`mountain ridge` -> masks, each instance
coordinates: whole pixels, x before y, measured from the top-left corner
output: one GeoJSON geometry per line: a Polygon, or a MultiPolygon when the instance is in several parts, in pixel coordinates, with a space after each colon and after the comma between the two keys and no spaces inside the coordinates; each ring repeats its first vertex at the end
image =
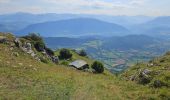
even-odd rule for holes
{"type": "Polygon", "coordinates": [[[24,33],[26,34],[32,32],[41,33],[42,36],[46,36],[44,35],[47,34],[49,35],[47,36],[61,36],[68,35],[72,36],[81,34],[80,35],[80,36],[89,35],[101,35],[103,34],[107,36],[111,35],[119,35],[117,36],[125,35],[129,33],[129,30],[122,26],[115,24],[106,22],[91,18],[74,18],[76,19],[71,19],[56,21],[47,22],[35,24],[29,26],[24,29],[17,32],[15,33],[24,33]],[[48,34],[49,33],[53,33],[52,34],[48,34]]]}

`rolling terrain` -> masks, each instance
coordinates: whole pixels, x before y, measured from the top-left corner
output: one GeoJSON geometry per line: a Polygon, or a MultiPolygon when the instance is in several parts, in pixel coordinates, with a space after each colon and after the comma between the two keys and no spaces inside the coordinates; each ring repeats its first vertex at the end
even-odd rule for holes
{"type": "Polygon", "coordinates": [[[130,65],[138,62],[139,61],[147,61],[153,58],[161,55],[170,50],[169,38],[157,38],[145,35],[127,35],[129,36],[115,37],[84,37],[76,38],[58,37],[54,37],[44,38],[45,42],[49,47],[54,49],[65,48],[80,49],[84,49],[88,54],[91,58],[97,59],[101,61],[106,64],[106,65],[109,69],[113,69],[113,72],[118,70],[118,72],[120,72],[126,69],[130,65]],[[124,64],[124,67],[118,68],[112,67],[116,65],[121,65],[124,64]]]}

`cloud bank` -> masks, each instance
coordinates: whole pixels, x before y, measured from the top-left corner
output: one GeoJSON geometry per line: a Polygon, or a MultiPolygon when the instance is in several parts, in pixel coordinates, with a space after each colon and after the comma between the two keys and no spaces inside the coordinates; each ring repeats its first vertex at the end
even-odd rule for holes
{"type": "Polygon", "coordinates": [[[64,13],[83,14],[96,14],[115,15],[128,15],[132,16],[137,15],[159,16],[164,15],[170,15],[170,9],[169,4],[170,6],[170,0],[166,0],[162,1],[158,0],[0,0],[0,12],[1,14],[6,13],[22,12],[37,13],[64,13]]]}

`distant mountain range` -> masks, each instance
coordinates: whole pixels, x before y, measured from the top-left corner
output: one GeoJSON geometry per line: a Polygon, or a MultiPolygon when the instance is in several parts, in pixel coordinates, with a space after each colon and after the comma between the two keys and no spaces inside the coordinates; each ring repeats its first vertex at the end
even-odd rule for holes
{"type": "Polygon", "coordinates": [[[134,31],[134,33],[145,34],[154,36],[155,35],[170,35],[170,16],[165,16],[161,17],[158,17],[152,20],[145,23],[136,25],[130,28],[132,29],[129,30],[134,31]]]}
{"type": "Polygon", "coordinates": [[[25,28],[24,29],[17,32],[18,33],[21,35],[23,34],[23,35],[31,32],[40,33],[41,33],[42,36],[54,36],[52,37],[61,36],[85,36],[92,35],[109,36],[121,36],[129,34],[129,29],[128,31],[125,27],[115,24],[106,22],[95,19],[89,18],[77,18],[75,19],[71,19],[56,21],[40,23],[31,25],[25,28]]]}
{"type": "MultiPolygon", "coordinates": [[[[101,24],[100,26],[104,27],[104,28],[99,27],[99,25],[96,26],[95,24],[96,28],[100,28],[97,32],[96,29],[90,29],[90,31],[87,32],[85,32],[85,30],[82,30],[82,32],[80,32],[80,29],[87,29],[83,27],[80,28],[80,26],[78,27],[78,30],[76,32],[75,29],[68,29],[66,26],[63,27],[61,27],[61,25],[57,25],[57,27],[60,26],[61,30],[57,30],[56,26],[55,29],[52,29],[52,30],[55,30],[55,31],[47,31],[48,33],[45,32],[44,31],[38,31],[41,34],[41,32],[43,32],[44,37],[47,33],[48,35],[51,34],[51,36],[60,36],[62,34],[62,35],[77,35],[78,33],[79,35],[84,35],[92,34],[92,32],[95,33],[97,36],[99,34],[101,35],[101,33],[105,27],[107,27],[105,30],[107,33],[113,35],[114,32],[114,35],[121,34],[124,35],[128,33],[129,34],[127,31],[128,30],[134,34],[144,34],[153,36],[158,35],[168,35],[170,34],[170,16],[161,16],[161,17],[148,17],[148,16],[108,16],[108,15],[88,15],[88,14],[55,14],[55,13],[47,13],[47,14],[14,13],[14,14],[5,14],[5,15],[0,15],[0,31],[2,31],[2,32],[13,32],[14,33],[23,31],[28,32],[34,32],[36,30],[29,27],[34,26],[38,27],[40,24],[54,24],[62,21],[67,21],[68,22],[69,20],[75,21],[75,19],[79,20],[81,23],[78,23],[82,25],[82,22],[86,25],[88,24],[83,22],[86,19],[100,20],[100,22],[94,22],[94,23],[101,24]],[[113,23],[114,24],[114,26],[119,26],[119,27],[113,28],[114,31],[108,28],[108,26],[105,26],[105,27],[103,25],[108,25],[106,23],[113,23]],[[122,31],[118,31],[118,29],[124,29],[122,31]],[[25,31],[26,29],[32,29],[25,31]],[[99,30],[101,31],[100,33],[98,33],[99,30]],[[80,18],[82,21],[80,21],[80,18]],[[109,30],[106,30],[106,29],[109,29],[109,30]],[[112,31],[111,33],[109,32],[112,31]],[[56,30],[58,31],[56,32],[56,30]],[[124,32],[123,34],[122,32],[124,32]]],[[[75,23],[73,26],[69,28],[74,28],[77,27],[75,23]]],[[[43,30],[44,29],[44,27],[40,29],[43,30]]],[[[89,28],[94,28],[94,26],[89,28]]],[[[105,34],[105,32],[103,33],[102,34],[105,34]]],[[[49,29],[48,26],[47,29],[49,29]]],[[[16,34],[16,35],[19,35],[19,34],[16,34]]],[[[72,21],[71,23],[73,23],[72,21]]],[[[70,23],[69,25],[71,25],[70,23]]],[[[111,25],[113,27],[113,26],[111,25]]]]}

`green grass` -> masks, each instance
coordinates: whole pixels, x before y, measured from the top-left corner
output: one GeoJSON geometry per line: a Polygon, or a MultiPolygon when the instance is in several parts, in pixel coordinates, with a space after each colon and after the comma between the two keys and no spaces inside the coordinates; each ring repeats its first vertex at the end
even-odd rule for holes
{"type": "MultiPolygon", "coordinates": [[[[11,45],[0,44],[0,100],[145,100],[152,99],[150,100],[159,99],[166,100],[169,95],[168,89],[164,88],[159,89],[151,88],[147,86],[140,85],[130,81],[127,81],[110,73],[106,71],[102,74],[96,74],[85,72],[80,71],[67,66],[61,65],[57,65],[50,62],[47,64],[37,61],[30,56],[31,55],[26,54],[17,48],[16,47],[12,50],[9,49],[11,45]],[[17,57],[11,54],[14,52],[18,52],[19,56],[17,57]]],[[[93,61],[85,57],[79,56],[73,52],[73,60],[77,59],[81,59],[85,60],[89,63],[92,63],[93,61]]]]}

